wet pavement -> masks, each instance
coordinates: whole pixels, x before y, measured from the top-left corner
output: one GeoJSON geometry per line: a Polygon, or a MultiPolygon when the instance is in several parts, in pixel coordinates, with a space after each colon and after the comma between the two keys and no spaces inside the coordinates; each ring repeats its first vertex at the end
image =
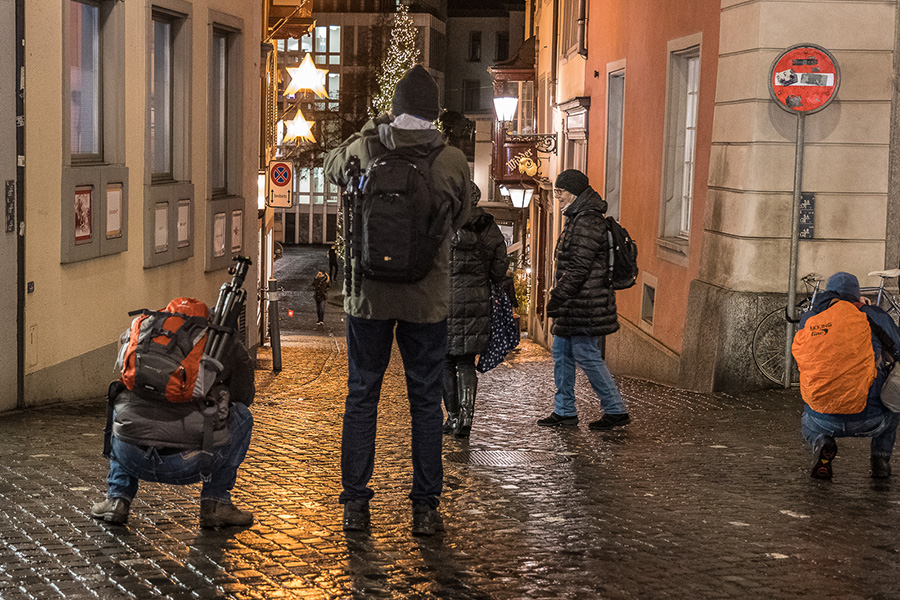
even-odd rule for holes
{"type": "Polygon", "coordinates": [[[586,380],[579,374],[577,391],[581,425],[565,430],[538,428],[534,422],[552,411],[552,360],[546,350],[526,340],[503,365],[481,377],[474,425],[470,440],[444,439],[445,488],[441,505],[447,532],[430,539],[410,535],[409,415],[399,355],[393,357],[385,382],[379,419],[371,535],[341,532],[339,447],[347,355],[338,306],[330,305],[325,328],[306,321],[302,292],[292,293],[281,301],[301,315],[284,323],[283,371],[273,374],[267,350],[260,355],[253,444],[239,473],[233,499],[256,514],[257,522],[247,529],[203,530],[198,528],[199,486],[179,487],[142,483],[127,526],[111,526],[89,518],[90,505],[105,493],[106,462],[101,456],[104,403],[98,400],[0,415],[0,598],[448,598],[452,599],[587,598],[900,598],[900,476],[881,483],[868,477],[868,440],[840,440],[833,483],[808,478],[809,457],[799,441],[799,395],[783,390],[735,394],[697,394],[626,378],[617,378],[634,423],[614,432],[590,432],[586,423],[601,416],[586,380]]]}

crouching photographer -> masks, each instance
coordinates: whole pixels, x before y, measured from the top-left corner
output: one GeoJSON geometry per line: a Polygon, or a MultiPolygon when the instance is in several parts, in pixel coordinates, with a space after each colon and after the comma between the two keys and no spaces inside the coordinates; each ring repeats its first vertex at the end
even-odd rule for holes
{"type": "Polygon", "coordinates": [[[237,471],[249,448],[253,419],[248,407],[255,396],[254,369],[247,351],[232,334],[246,294],[241,288],[250,259],[239,259],[231,284],[224,284],[213,316],[203,302],[190,298],[176,298],[162,311],[142,310],[124,336],[119,361],[123,377],[110,385],[104,454],[110,461],[107,498],[93,505],[91,516],[115,524],[126,523],[140,480],[177,485],[201,482],[200,527],[243,526],[253,524],[253,515],[232,505],[230,493],[236,482],[237,471]]]}

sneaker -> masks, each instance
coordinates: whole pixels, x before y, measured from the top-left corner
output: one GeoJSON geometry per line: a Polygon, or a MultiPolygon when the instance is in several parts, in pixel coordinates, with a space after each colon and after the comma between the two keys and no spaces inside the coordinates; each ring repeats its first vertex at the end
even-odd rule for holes
{"type": "Polygon", "coordinates": [[[554,412],[548,417],[538,420],[537,423],[540,426],[565,426],[563,427],[577,426],[578,422],[578,418],[577,415],[573,416],[562,416],[554,412]]]}
{"type": "Polygon", "coordinates": [[[631,421],[630,417],[628,413],[621,414],[605,414],[599,420],[589,423],[589,429],[594,430],[608,430],[612,428],[629,424],[631,421]]]}
{"type": "Polygon", "coordinates": [[[318,321],[317,324],[317,326],[322,326],[324,325],[324,321],[318,321]]]}
{"type": "Polygon", "coordinates": [[[890,457],[884,456],[871,456],[871,477],[879,479],[889,478],[891,474],[890,457]]]}
{"type": "Polygon", "coordinates": [[[832,462],[837,453],[837,446],[833,437],[829,436],[825,436],[822,440],[821,446],[817,455],[811,471],[811,477],[817,479],[830,480],[832,477],[832,462]]]}
{"type": "Polygon", "coordinates": [[[436,508],[432,507],[425,503],[419,502],[413,504],[413,515],[412,534],[416,536],[431,536],[440,531],[444,531],[443,522],[440,514],[436,508]]]}
{"type": "Polygon", "coordinates": [[[122,524],[126,522],[129,515],[130,505],[130,501],[124,498],[106,498],[106,499],[93,505],[91,511],[92,517],[114,524],[122,524]]]}
{"type": "Polygon", "coordinates": [[[252,513],[238,509],[229,501],[210,498],[205,499],[201,499],[200,510],[200,526],[203,528],[210,528],[232,526],[246,526],[250,525],[255,521],[252,513]]]}
{"type": "Polygon", "coordinates": [[[369,504],[368,500],[349,500],[344,504],[343,521],[343,531],[364,531],[368,529],[370,525],[370,517],[369,504]]]}

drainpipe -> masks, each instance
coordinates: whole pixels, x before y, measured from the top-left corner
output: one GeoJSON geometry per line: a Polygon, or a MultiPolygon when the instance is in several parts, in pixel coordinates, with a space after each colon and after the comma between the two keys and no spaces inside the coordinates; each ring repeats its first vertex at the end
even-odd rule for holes
{"type": "Polygon", "coordinates": [[[558,47],[559,25],[558,21],[559,5],[559,0],[553,0],[553,5],[551,53],[551,79],[549,85],[549,103],[551,107],[555,106],[557,102],[557,77],[558,53],[558,47]]]}
{"type": "Polygon", "coordinates": [[[588,53],[586,45],[586,18],[587,0],[579,0],[577,26],[577,52],[582,58],[587,59],[588,53]]]}
{"type": "Polygon", "coordinates": [[[15,57],[16,69],[15,73],[16,87],[16,151],[17,161],[16,178],[17,258],[17,408],[25,408],[25,292],[26,286],[25,275],[25,193],[25,170],[24,166],[25,144],[24,100],[25,36],[25,0],[16,0],[15,5],[15,57]]]}

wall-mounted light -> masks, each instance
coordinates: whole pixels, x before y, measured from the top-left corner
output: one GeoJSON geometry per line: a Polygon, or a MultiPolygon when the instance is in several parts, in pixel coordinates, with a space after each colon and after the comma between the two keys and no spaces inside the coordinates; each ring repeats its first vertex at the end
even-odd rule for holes
{"type": "Polygon", "coordinates": [[[515,119],[518,100],[518,98],[514,96],[508,96],[504,95],[493,99],[497,120],[502,124],[511,122],[515,119]]]}
{"type": "Polygon", "coordinates": [[[506,188],[510,200],[515,208],[528,208],[534,192],[534,188],[529,186],[501,186],[501,194],[503,194],[503,189],[506,188]]]}

